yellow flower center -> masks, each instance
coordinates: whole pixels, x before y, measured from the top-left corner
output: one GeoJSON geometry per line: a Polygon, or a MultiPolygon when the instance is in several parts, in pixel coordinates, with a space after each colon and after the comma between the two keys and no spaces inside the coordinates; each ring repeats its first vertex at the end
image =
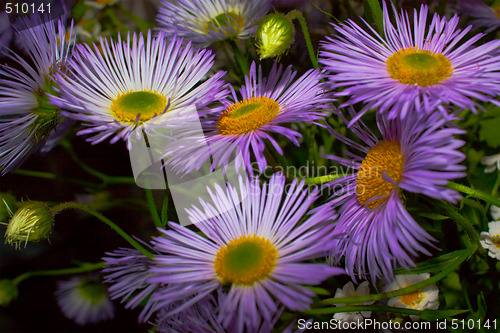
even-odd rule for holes
{"type": "Polygon", "coordinates": [[[233,11],[228,11],[230,12],[221,13],[216,16],[207,22],[205,30],[207,32],[222,32],[229,37],[238,35],[242,28],[244,23],[244,18],[238,14],[233,11]]]}
{"type": "Polygon", "coordinates": [[[450,77],[453,71],[451,67],[451,62],[443,55],[439,53],[433,53],[427,50],[420,50],[414,46],[401,50],[389,57],[386,62],[387,70],[391,77],[404,84],[412,85],[416,84],[423,87],[434,85],[450,77]]]}
{"type": "Polygon", "coordinates": [[[413,306],[417,304],[421,301],[422,295],[422,290],[417,290],[417,291],[399,296],[400,301],[405,304],[409,306],[413,306]]]}
{"type": "Polygon", "coordinates": [[[364,206],[368,203],[368,208],[373,209],[387,201],[390,193],[396,188],[395,184],[384,179],[384,175],[396,183],[399,183],[402,177],[404,162],[403,156],[401,155],[399,143],[396,141],[386,141],[384,140],[372,147],[363,161],[357,173],[356,186],[357,197],[359,202],[364,206]]]}
{"type": "Polygon", "coordinates": [[[112,3],[116,0],[97,0],[97,3],[100,5],[107,5],[112,3]]]}
{"type": "Polygon", "coordinates": [[[500,249],[500,235],[496,235],[492,237],[492,240],[495,246],[500,249]]]}
{"type": "Polygon", "coordinates": [[[252,285],[257,282],[268,277],[274,268],[277,258],[278,252],[272,243],[266,238],[254,235],[244,235],[231,241],[225,246],[220,248],[215,259],[215,271],[217,275],[223,283],[232,283],[238,285],[252,285]]]}
{"type": "Polygon", "coordinates": [[[494,6],[496,7],[492,7],[496,16],[499,18],[500,18],[500,6],[494,6]]]}
{"type": "Polygon", "coordinates": [[[168,106],[168,101],[166,97],[157,93],[146,90],[142,91],[131,91],[123,94],[119,94],[117,98],[112,100],[111,109],[114,116],[120,123],[141,124],[165,112],[166,107],[168,106]]]}
{"type": "Polygon", "coordinates": [[[108,295],[106,289],[99,281],[95,281],[89,278],[90,279],[84,279],[80,282],[78,286],[78,290],[81,296],[85,299],[91,302],[91,304],[96,305],[100,304],[108,295]]]}
{"type": "Polygon", "coordinates": [[[252,98],[244,100],[230,106],[223,112],[218,121],[217,127],[220,134],[227,135],[244,134],[258,129],[269,122],[278,115],[280,108],[279,104],[275,101],[266,97],[252,97],[252,98]]]}

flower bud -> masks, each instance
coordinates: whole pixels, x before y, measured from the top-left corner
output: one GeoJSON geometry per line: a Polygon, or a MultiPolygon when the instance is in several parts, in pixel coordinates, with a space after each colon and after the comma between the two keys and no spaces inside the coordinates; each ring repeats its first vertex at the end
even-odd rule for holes
{"type": "Polygon", "coordinates": [[[44,238],[48,238],[52,228],[53,222],[53,216],[49,208],[45,204],[40,202],[29,201],[20,204],[20,206],[11,219],[9,223],[5,234],[6,242],[18,248],[22,242],[27,243],[28,241],[35,242],[39,241],[44,238]]]}
{"type": "Polygon", "coordinates": [[[261,59],[273,57],[279,57],[289,49],[294,39],[295,30],[291,21],[284,15],[280,13],[274,13],[265,17],[260,23],[256,33],[256,38],[259,55],[261,59]]]}
{"type": "Polygon", "coordinates": [[[16,299],[18,295],[17,288],[15,284],[14,284],[12,280],[4,279],[0,281],[0,306],[8,306],[12,300],[16,299]]]}
{"type": "Polygon", "coordinates": [[[16,198],[11,194],[7,193],[0,193],[0,222],[4,221],[8,221],[11,217],[12,216],[12,212],[17,210],[18,206],[16,202],[16,198]]]}

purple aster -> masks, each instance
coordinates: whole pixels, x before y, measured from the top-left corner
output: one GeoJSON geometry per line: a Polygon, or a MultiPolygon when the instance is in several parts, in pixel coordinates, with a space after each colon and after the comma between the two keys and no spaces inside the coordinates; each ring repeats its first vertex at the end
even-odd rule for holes
{"type": "Polygon", "coordinates": [[[487,28],[485,32],[488,33],[494,31],[500,27],[500,6],[491,7],[487,5],[487,4],[480,0],[460,0],[457,5],[457,11],[468,17],[474,18],[474,20],[470,22],[473,25],[478,28],[483,27],[487,28]]]}
{"type": "MultiPolygon", "coordinates": [[[[42,23],[40,17],[32,16],[31,20],[40,20],[39,24],[19,31],[19,36],[33,64],[31,64],[20,56],[12,52],[8,56],[16,64],[15,68],[8,65],[0,65],[0,168],[2,175],[17,168],[32,154],[41,148],[56,126],[64,120],[58,107],[49,102],[48,93],[55,93],[56,84],[51,77],[64,66],[71,52],[71,41],[74,37],[72,28],[67,32],[61,21],[42,23]]],[[[26,25],[32,21],[25,20],[26,25]]]]}
{"type": "Polygon", "coordinates": [[[8,52],[8,46],[10,45],[13,38],[13,32],[8,15],[4,12],[0,12],[0,57],[1,57],[5,56],[8,52]]]}
{"type": "Polygon", "coordinates": [[[299,184],[296,180],[289,184],[285,195],[285,177],[280,174],[274,174],[267,185],[260,186],[258,179],[250,180],[240,177],[238,188],[228,185],[227,192],[215,185],[215,193],[209,190],[212,203],[200,200],[203,211],[195,207],[187,210],[191,220],[206,237],[175,223],[169,223],[171,230],[163,231],[165,237],[159,237],[152,241],[160,255],[154,258],[156,265],[151,269],[156,276],[150,280],[166,286],[153,296],[159,307],[167,307],[179,301],[190,300],[170,311],[170,316],[184,310],[222,286],[229,286],[227,298],[219,306],[218,319],[226,329],[233,331],[255,331],[261,324],[265,325],[271,322],[281,306],[299,311],[308,309],[315,294],[303,285],[316,285],[333,275],[342,274],[345,270],[324,264],[304,262],[310,259],[323,257],[333,238],[332,210],[326,206],[312,214],[308,210],[319,194],[315,189],[310,195],[304,187],[304,181],[299,184]]]}
{"type": "MultiPolygon", "coordinates": [[[[218,302],[213,295],[208,295],[208,296],[175,315],[170,315],[170,312],[190,300],[180,301],[172,304],[158,311],[156,326],[159,333],[176,332],[180,332],[221,333],[225,333],[226,331],[221,325],[217,318],[218,314],[218,302]]],[[[221,296],[222,292],[220,289],[219,293],[221,296]]]]}
{"type": "Polygon", "coordinates": [[[114,306],[109,297],[105,287],[100,283],[99,279],[94,276],[87,277],[74,277],[66,281],[59,281],[57,287],[56,295],[58,303],[64,315],[68,318],[74,320],[77,324],[82,325],[90,323],[96,323],[114,318],[114,306]]]}
{"type": "Polygon", "coordinates": [[[102,53],[95,44],[93,49],[85,44],[77,45],[74,58],[69,61],[69,75],[63,74],[57,75],[62,97],[53,101],[70,112],[64,114],[70,118],[82,121],[87,128],[77,132],[81,135],[92,134],[88,141],[96,144],[111,137],[111,144],[121,139],[127,142],[127,148],[131,148],[130,136],[136,130],[140,131],[149,125],[161,127],[177,118],[189,107],[204,107],[218,96],[223,82],[219,80],[224,72],[218,72],[202,84],[197,84],[207,75],[213,64],[214,55],[208,50],[194,50],[190,44],[182,47],[182,40],[174,37],[170,42],[162,32],[153,38],[150,30],[146,38],[141,34],[128,34],[125,41],[119,36],[117,42],[101,38],[100,45],[102,53]]]}
{"type": "MultiPolygon", "coordinates": [[[[190,300],[179,301],[159,310],[156,325],[159,333],[176,332],[176,333],[187,332],[214,333],[234,332],[237,328],[230,325],[227,330],[221,325],[219,315],[219,304],[223,304],[228,295],[219,288],[216,293],[217,297],[213,295],[209,295],[186,309],[174,315],[169,313],[190,300]]],[[[283,312],[283,307],[281,307],[276,314],[271,322],[265,322],[253,331],[257,333],[266,333],[270,332],[277,322],[283,312]]],[[[291,328],[282,331],[284,333],[291,332],[291,328]]]]}
{"type": "Polygon", "coordinates": [[[232,38],[237,39],[248,38],[255,33],[257,26],[257,22],[271,9],[270,0],[255,0],[251,1],[243,0],[180,0],[173,2],[164,0],[161,4],[157,20],[160,30],[164,31],[168,35],[175,35],[182,37],[196,45],[205,47],[214,42],[232,38]]]}
{"type": "Polygon", "coordinates": [[[346,24],[333,25],[339,34],[322,43],[323,49],[320,53],[320,61],[331,74],[329,78],[333,88],[342,88],[336,95],[351,97],[343,106],[364,102],[364,107],[351,123],[356,121],[368,110],[378,108],[379,112],[388,114],[389,119],[398,117],[405,118],[408,113],[429,113],[437,108],[446,114],[446,106],[452,104],[462,109],[470,109],[475,112],[477,107],[483,109],[476,101],[497,103],[494,99],[500,93],[500,40],[496,40],[474,47],[474,43],[481,39],[484,34],[477,34],[459,44],[472,27],[470,26],[463,30],[456,28],[460,20],[456,14],[449,21],[435,14],[430,24],[427,23],[428,9],[423,4],[419,12],[415,9],[412,27],[407,13],[403,10],[399,15],[394,7],[396,26],[391,23],[387,7],[384,2],[383,10],[385,39],[367,25],[369,31],[364,30],[352,20],[348,20],[346,24]]]}
{"type": "Polygon", "coordinates": [[[322,119],[326,114],[326,110],[332,100],[324,84],[320,82],[323,77],[319,70],[310,70],[294,81],[296,74],[289,65],[283,72],[283,67],[275,62],[268,77],[264,77],[260,65],[257,73],[255,62],[250,69],[250,75],[245,78],[245,84],[240,88],[241,100],[237,95],[234,88],[229,86],[231,94],[220,100],[220,105],[209,110],[206,117],[200,119],[203,128],[207,135],[200,140],[189,140],[186,145],[180,144],[176,147],[181,153],[174,154],[169,163],[175,165],[180,165],[186,170],[200,168],[203,163],[213,157],[212,168],[227,166],[233,153],[237,151],[241,153],[243,167],[252,173],[252,154],[257,163],[259,171],[263,172],[267,167],[267,161],[264,155],[265,145],[265,140],[269,141],[271,145],[280,155],[284,154],[277,141],[269,134],[278,134],[282,135],[298,146],[301,134],[295,130],[284,126],[286,124],[303,122],[316,124],[317,120],[322,119]],[[208,143],[209,149],[204,149],[208,143]]]}
{"type": "MultiPolygon", "coordinates": [[[[105,275],[104,282],[110,285],[108,289],[110,296],[113,300],[120,298],[122,303],[127,302],[125,308],[135,308],[139,305],[161,286],[157,283],[150,283],[149,280],[153,275],[149,270],[153,262],[138,250],[125,248],[122,248],[110,253],[106,253],[109,257],[102,258],[106,263],[105,267],[102,271],[105,275]]],[[[139,317],[139,321],[145,321],[150,317],[154,303],[148,300],[139,317]]]]}
{"type": "Polygon", "coordinates": [[[345,256],[346,269],[353,279],[356,275],[363,279],[370,274],[373,281],[381,277],[389,278],[396,267],[408,268],[414,265],[414,257],[421,253],[430,255],[425,246],[432,246],[433,239],[412,217],[406,209],[403,200],[403,191],[422,194],[435,199],[443,199],[454,203],[461,197],[457,192],[446,187],[449,180],[465,176],[465,167],[459,164],[466,156],[457,150],[465,143],[453,137],[465,131],[448,125],[438,112],[417,120],[409,117],[402,120],[398,118],[390,120],[379,114],[377,118],[377,124],[383,138],[379,140],[361,121],[352,125],[351,129],[365,144],[361,144],[343,136],[329,128],[330,133],[343,142],[359,151],[359,155],[348,151],[344,153],[349,157],[326,156],[335,162],[353,169],[353,173],[326,184],[336,190],[330,202],[333,208],[338,208],[339,217],[335,229],[338,234],[344,237],[335,241],[330,259],[335,263],[345,256]]]}

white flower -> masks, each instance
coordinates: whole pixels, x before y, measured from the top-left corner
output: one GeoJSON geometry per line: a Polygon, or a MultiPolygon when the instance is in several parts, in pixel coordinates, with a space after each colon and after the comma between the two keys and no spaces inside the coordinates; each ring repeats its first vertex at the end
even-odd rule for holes
{"type": "Polygon", "coordinates": [[[489,156],[486,156],[481,159],[482,164],[487,166],[486,170],[485,168],[485,173],[491,173],[495,171],[496,168],[496,170],[500,170],[500,153],[498,154],[493,155],[489,156]]]}
{"type": "MultiPolygon", "coordinates": [[[[348,282],[342,289],[340,288],[336,289],[335,298],[349,297],[353,297],[368,296],[370,293],[369,283],[366,281],[359,285],[356,290],[352,282],[348,282]]],[[[340,321],[351,322],[360,322],[364,321],[364,318],[370,318],[372,311],[362,311],[360,312],[349,312],[335,313],[333,318],[340,321]]],[[[364,305],[370,305],[374,303],[374,301],[362,303],[364,305]]],[[[338,303],[340,304],[334,304],[337,306],[344,306],[345,304],[338,303]]],[[[362,305],[360,304],[348,304],[351,305],[362,305]]]]}
{"type": "Polygon", "coordinates": [[[491,205],[490,210],[491,215],[494,221],[496,221],[500,220],[500,207],[494,206],[496,205],[491,205]]]}
{"type": "MultiPolygon", "coordinates": [[[[432,309],[438,309],[439,305],[438,296],[439,290],[435,284],[432,284],[416,291],[389,299],[388,304],[390,306],[399,307],[417,310],[432,309]]],[[[416,284],[430,278],[430,273],[422,273],[424,274],[400,275],[395,276],[395,280],[384,288],[384,292],[388,292],[408,287],[416,284]]],[[[415,321],[419,319],[419,316],[414,315],[410,315],[410,318],[415,321]]]]}
{"type": "MultiPolygon", "coordinates": [[[[493,221],[488,224],[489,232],[481,232],[480,237],[480,242],[483,247],[488,250],[488,254],[493,258],[500,260],[500,221],[493,221]]],[[[492,206],[492,214],[495,219],[498,219],[499,209],[498,207],[492,206]],[[493,207],[497,208],[496,209],[495,216],[493,212],[493,207]]]]}

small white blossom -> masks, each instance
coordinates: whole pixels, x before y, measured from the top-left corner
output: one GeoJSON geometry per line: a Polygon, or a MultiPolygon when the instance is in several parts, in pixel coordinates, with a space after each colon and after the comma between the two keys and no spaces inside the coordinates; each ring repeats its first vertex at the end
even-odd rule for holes
{"type": "Polygon", "coordinates": [[[481,163],[487,166],[486,170],[485,168],[485,173],[491,173],[495,171],[496,170],[500,170],[500,154],[494,154],[496,155],[486,156],[481,159],[481,163]]]}
{"type": "MultiPolygon", "coordinates": [[[[488,254],[493,258],[500,260],[500,221],[493,221],[488,224],[489,232],[481,232],[480,237],[480,242],[483,247],[488,250],[488,254]]],[[[497,208],[496,209],[496,214],[498,214],[498,207],[492,206],[492,216],[493,214],[493,207],[497,208]]],[[[497,215],[493,217],[496,219],[500,216],[497,215]]]]}
{"type": "MultiPolygon", "coordinates": [[[[370,293],[369,283],[366,281],[359,285],[356,290],[352,282],[348,282],[342,289],[340,288],[336,289],[335,298],[349,297],[353,297],[368,296],[370,293]]],[[[349,312],[335,313],[333,317],[334,319],[347,322],[360,322],[364,321],[364,318],[370,318],[372,311],[362,311],[360,312],[349,312]]],[[[370,305],[375,302],[371,301],[369,302],[361,303],[364,305],[370,305]]],[[[340,303],[334,305],[339,306],[343,306],[347,304],[340,304],[340,303]]],[[[351,305],[356,305],[354,304],[348,304],[351,305]]]]}
{"type": "MultiPolygon", "coordinates": [[[[430,309],[438,309],[439,305],[438,296],[439,290],[435,284],[432,284],[416,291],[389,299],[388,304],[390,306],[419,310],[430,309]]],[[[424,274],[401,275],[397,275],[394,281],[392,282],[384,288],[384,292],[388,292],[408,287],[428,279],[431,275],[428,273],[422,273],[424,274]]],[[[414,315],[410,315],[410,318],[415,321],[419,319],[419,316],[414,315]]]]}
{"type": "Polygon", "coordinates": [[[496,221],[500,220],[500,207],[494,206],[496,205],[491,205],[490,210],[491,215],[494,221],[496,221]]]}

